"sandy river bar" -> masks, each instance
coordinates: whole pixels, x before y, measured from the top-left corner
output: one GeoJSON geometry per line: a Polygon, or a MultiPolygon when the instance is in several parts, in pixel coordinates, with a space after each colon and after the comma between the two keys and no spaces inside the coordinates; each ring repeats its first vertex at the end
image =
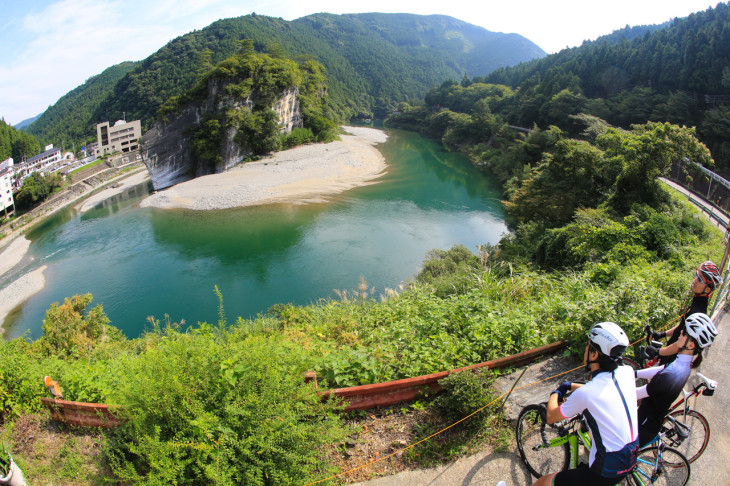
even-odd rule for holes
{"type": "Polygon", "coordinates": [[[174,186],[154,194],[143,200],[140,206],[167,209],[177,208],[199,210],[223,209],[281,202],[300,203],[326,200],[327,196],[355,187],[369,184],[382,175],[386,168],[384,157],[374,145],[385,141],[387,137],[383,131],[371,128],[343,126],[348,135],[341,135],[341,140],[325,144],[307,145],[276,153],[270,157],[259,161],[246,163],[223,173],[199,177],[174,186]]]}

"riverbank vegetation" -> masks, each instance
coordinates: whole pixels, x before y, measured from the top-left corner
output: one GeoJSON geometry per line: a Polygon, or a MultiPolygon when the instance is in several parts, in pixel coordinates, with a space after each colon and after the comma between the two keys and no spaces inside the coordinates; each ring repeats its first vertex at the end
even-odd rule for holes
{"type": "MultiPolygon", "coordinates": [[[[127,422],[103,435],[97,461],[104,476],[137,484],[181,483],[300,484],[330,476],[335,468],[331,460],[351,432],[337,403],[320,401],[313,386],[302,381],[305,371],[316,370],[321,388],[344,387],[422,375],[486,361],[563,339],[577,356],[593,323],[608,320],[618,323],[636,340],[647,323],[657,330],[672,324],[690,298],[687,286],[697,265],[706,259],[721,261],[723,237],[685,198],[671,192],[658,180],[675,161],[687,158],[712,167],[709,150],[697,140],[695,130],[667,122],[646,122],[620,128],[576,107],[590,106],[570,84],[571,78],[540,76],[518,86],[497,85],[478,78],[447,82],[429,91],[423,102],[402,103],[389,125],[423,132],[500,178],[512,232],[495,245],[432,250],[419,273],[407,285],[396,289],[374,289],[364,281],[355,289],[338,290],[338,297],[306,306],[276,305],[255,319],[227,319],[221,293],[219,314],[208,323],[185,324],[150,318],[148,333],[130,340],[112,325],[90,295],[71,297],[49,309],[43,324],[44,336],[33,342],[23,338],[0,343],[0,411],[5,439],[22,450],[31,450],[13,428],[24,417],[41,411],[39,397],[47,395],[40,378],[48,374],[61,383],[68,400],[113,403],[127,422]],[[521,118],[519,128],[512,119],[515,110],[535,115],[521,118]]],[[[476,404],[457,399],[438,402],[440,415],[455,419],[476,404]]],[[[22,465],[31,478],[40,473],[29,458],[22,465]]]]}
{"type": "MultiPolygon", "coordinates": [[[[0,401],[3,421],[9,429],[18,417],[41,411],[39,397],[47,395],[40,378],[50,374],[62,384],[66,399],[116,404],[128,423],[104,435],[98,465],[107,475],[142,484],[165,482],[189,483],[205,478],[214,483],[243,481],[248,484],[293,484],[330,475],[325,457],[350,433],[334,403],[320,402],[312,386],[303,384],[303,372],[316,369],[322,386],[347,386],[421,375],[496,358],[564,338],[578,348],[589,325],[600,320],[616,320],[634,337],[647,323],[658,329],[673,320],[688,296],[686,287],[695,265],[706,258],[720,259],[721,235],[698,216],[697,211],[681,198],[665,197],[665,211],[633,211],[616,221],[600,210],[579,210],[567,238],[554,238],[572,265],[554,269],[527,258],[525,250],[509,237],[502,248],[484,246],[477,255],[462,247],[432,251],[419,275],[408,287],[379,293],[363,282],[358,289],[340,292],[340,298],[311,306],[278,305],[257,319],[227,322],[222,298],[217,323],[188,326],[152,319],[147,333],[138,339],[127,339],[108,322],[100,305],[92,307],[92,296],[75,297],[49,309],[44,322],[44,336],[33,342],[20,338],[0,344],[0,401]],[[513,262],[506,256],[521,255],[513,262]]],[[[24,468],[32,479],[35,464],[28,462],[24,468]]],[[[8,432],[8,441],[23,439],[8,432]]]]}

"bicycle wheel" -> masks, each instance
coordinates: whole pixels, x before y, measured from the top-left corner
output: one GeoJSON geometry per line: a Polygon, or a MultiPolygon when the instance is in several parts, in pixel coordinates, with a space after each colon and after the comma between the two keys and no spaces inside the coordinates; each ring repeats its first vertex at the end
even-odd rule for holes
{"type": "MultiPolygon", "coordinates": [[[[635,371],[641,370],[642,366],[636,361],[634,359],[623,357],[622,360],[624,365],[629,366],[635,371]]],[[[646,379],[636,378],[635,382],[637,387],[640,387],[645,385],[650,381],[646,379]]]]}
{"type": "Polygon", "coordinates": [[[700,413],[694,410],[690,410],[685,417],[683,410],[677,410],[669,414],[676,420],[688,426],[691,430],[689,436],[683,440],[677,437],[673,430],[671,422],[667,419],[665,419],[663,426],[671,431],[663,438],[663,442],[679,451],[687,458],[690,463],[694,462],[704,451],[709,443],[710,433],[710,427],[706,418],[700,413]]]}
{"type": "Polygon", "coordinates": [[[569,464],[569,445],[566,443],[562,445],[551,447],[549,441],[560,436],[558,430],[555,426],[546,423],[543,418],[544,409],[540,404],[527,405],[520,413],[515,429],[518,448],[521,458],[532,475],[539,478],[549,473],[561,471],[567,469],[569,464]]]}
{"type": "Polygon", "coordinates": [[[634,472],[630,473],[631,479],[627,478],[628,484],[651,484],[671,486],[683,486],[688,483],[690,475],[690,466],[688,460],[679,452],[672,448],[664,446],[659,447],[653,446],[641,450],[637,458],[637,466],[634,472]]]}

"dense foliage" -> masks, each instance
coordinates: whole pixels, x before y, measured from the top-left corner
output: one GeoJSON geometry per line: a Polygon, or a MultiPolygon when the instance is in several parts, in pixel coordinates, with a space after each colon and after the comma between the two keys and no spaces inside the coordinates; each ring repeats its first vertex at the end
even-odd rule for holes
{"type": "Polygon", "coordinates": [[[402,14],[361,14],[347,15],[315,14],[292,21],[252,14],[242,17],[220,20],[203,29],[174,39],[143,61],[111,68],[64,97],[31,126],[31,131],[43,140],[59,144],[63,138],[67,146],[74,140],[78,145],[94,134],[92,129],[95,123],[120,119],[125,112],[127,119],[142,119],[143,131],[149,128],[158,110],[170,97],[182,95],[198,81],[200,72],[238,52],[240,39],[253,39],[255,51],[294,58],[313,59],[324,65],[328,74],[328,100],[325,117],[343,122],[354,117],[382,116],[393,109],[397,100],[419,100],[429,87],[449,78],[460,78],[464,75],[484,75],[498,67],[518,63],[544,55],[544,51],[523,37],[512,34],[493,33],[449,17],[402,14]],[[129,69],[120,79],[110,77],[121,74],[122,67],[129,69]]]}
{"type": "Polygon", "coordinates": [[[336,124],[324,116],[327,88],[324,67],[315,61],[302,59],[300,63],[284,58],[255,53],[251,39],[241,42],[241,51],[217,64],[214,68],[202,73],[196,85],[181,96],[173,96],[164,103],[157,114],[162,124],[185,110],[194,109],[201,114],[199,122],[185,129],[183,134],[190,139],[190,147],[195,163],[210,166],[212,172],[223,160],[221,149],[227,131],[232,130],[235,134],[233,140],[242,148],[244,153],[251,153],[255,156],[277,151],[283,148],[310,142],[327,142],[336,138],[336,124]],[[282,133],[277,113],[272,109],[283,93],[296,94],[301,114],[302,127],[292,134],[282,133]]]}
{"type": "Polygon", "coordinates": [[[24,180],[22,186],[14,196],[15,200],[16,209],[22,212],[31,209],[46,200],[52,194],[63,185],[62,175],[57,172],[46,175],[36,172],[34,172],[24,180]]]}
{"type": "Polygon", "coordinates": [[[23,131],[16,130],[14,127],[6,123],[4,119],[0,119],[0,163],[11,157],[14,159],[14,163],[19,163],[25,158],[32,157],[40,152],[40,145],[37,139],[33,136],[23,131]]]}
{"type": "Polygon", "coordinates": [[[509,123],[530,128],[534,123],[544,128],[554,124],[575,135],[577,127],[570,122],[568,115],[583,112],[600,117],[615,125],[627,128],[632,124],[650,121],[668,121],[676,124],[697,127],[698,136],[710,149],[719,166],[730,169],[730,49],[730,4],[721,1],[717,6],[681,19],[675,19],[665,28],[649,31],[640,37],[633,37],[630,32],[617,43],[614,35],[534,61],[499,69],[478,81],[510,86],[519,93],[501,111],[509,123]]]}
{"type": "Polygon", "coordinates": [[[78,150],[87,143],[96,141],[96,124],[106,121],[113,123],[124,116],[123,110],[117,113],[105,113],[97,111],[99,104],[111,94],[114,84],[139,64],[135,62],[124,62],[108,68],[98,75],[91,77],[84,83],[62,97],[53,105],[48,107],[40,117],[27,127],[27,131],[40,139],[44,145],[51,144],[58,146],[64,145],[68,150],[74,143],[78,150]]]}

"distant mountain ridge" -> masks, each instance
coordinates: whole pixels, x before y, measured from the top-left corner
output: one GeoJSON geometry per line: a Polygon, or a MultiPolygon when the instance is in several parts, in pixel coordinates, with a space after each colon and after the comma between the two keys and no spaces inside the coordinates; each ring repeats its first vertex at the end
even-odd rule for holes
{"type": "Polygon", "coordinates": [[[496,33],[447,16],[379,13],[338,15],[324,13],[311,15],[291,21],[254,14],[217,21],[205,28],[174,39],[146,59],[137,63],[124,63],[108,74],[120,75],[91,80],[63,97],[31,126],[31,131],[44,143],[59,143],[61,138],[82,142],[96,123],[120,118],[124,112],[127,119],[142,119],[144,129],[150,126],[160,106],[172,96],[179,96],[194,84],[206,62],[214,64],[236,52],[240,39],[253,39],[256,50],[291,57],[301,56],[314,58],[326,67],[328,80],[328,116],[336,120],[382,115],[395,108],[397,102],[422,98],[430,87],[448,79],[460,79],[465,76],[486,75],[494,69],[545,56],[545,52],[535,44],[520,35],[496,33]]]}
{"type": "Polygon", "coordinates": [[[14,129],[15,128],[19,130],[24,128],[30,125],[42,115],[42,113],[32,117],[24,120],[14,125],[14,129]]]}

